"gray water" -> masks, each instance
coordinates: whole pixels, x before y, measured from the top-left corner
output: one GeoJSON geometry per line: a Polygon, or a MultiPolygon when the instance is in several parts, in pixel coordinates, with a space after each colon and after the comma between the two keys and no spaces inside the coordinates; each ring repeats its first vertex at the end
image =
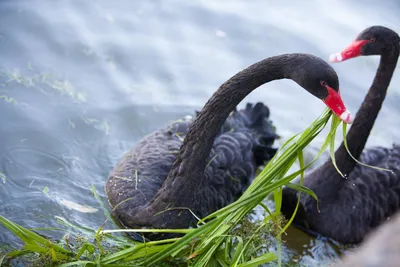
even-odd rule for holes
{"type": "MultiPolygon", "coordinates": [[[[375,1],[246,1],[122,0],[107,1],[71,0],[1,0],[0,6],[0,214],[27,227],[60,227],[54,217],[63,217],[75,224],[97,228],[106,220],[99,204],[90,193],[92,184],[104,198],[104,184],[108,174],[118,159],[143,136],[201,107],[221,83],[243,68],[266,57],[292,52],[311,53],[326,59],[330,53],[339,51],[351,42],[360,31],[369,26],[379,24],[400,32],[400,5],[397,0],[381,2],[375,1]]],[[[244,102],[262,101],[271,108],[271,117],[283,139],[304,129],[323,111],[324,105],[290,81],[278,81],[263,86],[247,97],[244,102]]],[[[333,65],[340,78],[342,96],[348,108],[355,114],[372,81],[378,63],[379,57],[365,57],[333,65]]],[[[400,132],[399,128],[400,74],[396,73],[393,79],[385,102],[368,142],[367,147],[376,145],[391,146],[400,132]]],[[[336,256],[329,243],[311,238],[293,229],[284,251],[288,256],[309,266],[317,266],[336,256]]],[[[16,244],[17,240],[5,229],[0,227],[0,244],[16,244]]],[[[316,148],[323,135],[313,143],[316,148]]],[[[48,236],[58,238],[49,231],[48,236]]]]}

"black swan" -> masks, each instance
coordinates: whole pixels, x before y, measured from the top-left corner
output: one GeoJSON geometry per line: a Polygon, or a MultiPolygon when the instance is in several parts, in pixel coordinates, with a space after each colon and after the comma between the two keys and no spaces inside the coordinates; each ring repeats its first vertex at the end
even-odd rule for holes
{"type": "MultiPolygon", "coordinates": [[[[252,65],[233,76],[220,87],[207,102],[194,121],[177,123],[166,129],[160,130],[146,137],[124,157],[111,173],[105,187],[107,196],[114,215],[123,226],[131,228],[187,228],[197,220],[193,214],[201,218],[219,209],[236,200],[248,186],[254,176],[257,164],[257,157],[262,159],[271,157],[271,149],[260,145],[258,134],[269,134],[268,126],[258,123],[259,118],[263,121],[268,115],[267,109],[260,105],[238,114],[245,125],[220,130],[232,110],[252,91],[265,83],[280,79],[292,79],[309,92],[325,102],[331,110],[345,121],[350,122],[352,118],[344,105],[339,93],[339,82],[336,72],[326,62],[315,56],[303,54],[286,54],[268,58],[252,65]],[[256,149],[256,156],[252,153],[256,149]]],[[[147,237],[151,239],[160,239],[170,235],[155,234],[147,237]]]]}
{"type": "MultiPolygon", "coordinates": [[[[330,160],[320,167],[305,177],[304,185],[314,191],[319,200],[318,205],[320,212],[317,211],[316,201],[310,196],[302,194],[300,207],[294,221],[295,226],[310,233],[323,235],[345,244],[355,244],[361,242],[365,235],[384,221],[400,208],[400,145],[395,145],[391,148],[375,147],[362,152],[374,123],[383,103],[391,78],[396,66],[400,50],[400,38],[393,30],[379,26],[373,26],[361,32],[353,43],[345,50],[330,57],[331,61],[340,61],[361,55],[381,55],[380,63],[373,83],[361,106],[347,135],[347,142],[349,150],[354,157],[366,164],[392,170],[391,172],[374,169],[357,164],[347,152],[343,142],[335,153],[335,157],[338,168],[342,173],[347,175],[346,180],[339,175],[330,160]]],[[[291,217],[297,202],[298,192],[289,188],[283,188],[282,212],[287,218],[291,217]]]]}

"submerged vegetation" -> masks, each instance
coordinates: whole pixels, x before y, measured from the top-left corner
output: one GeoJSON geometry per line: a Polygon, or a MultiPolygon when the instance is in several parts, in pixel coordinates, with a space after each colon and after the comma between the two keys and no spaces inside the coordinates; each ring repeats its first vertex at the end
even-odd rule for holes
{"type": "MultiPolygon", "coordinates": [[[[13,91],[17,88],[22,89],[35,90],[40,92],[45,96],[56,94],[60,96],[66,96],[75,103],[87,103],[87,95],[68,80],[58,77],[51,73],[42,71],[33,67],[31,63],[27,63],[27,68],[19,69],[19,68],[8,70],[0,69],[0,101],[4,101],[10,104],[25,106],[30,106],[13,95],[13,91]],[[14,85],[20,85],[20,87],[16,86],[14,85]]],[[[75,128],[77,123],[82,121],[86,124],[91,126],[98,130],[103,132],[108,136],[110,132],[110,126],[107,120],[89,117],[85,111],[77,118],[73,119],[68,119],[68,123],[71,128],[75,128]]]]}
{"type": "MultiPolygon", "coordinates": [[[[57,219],[64,227],[60,230],[66,232],[63,238],[57,241],[47,239],[34,232],[47,229],[28,229],[12,222],[0,215],[0,223],[25,243],[20,251],[7,249],[7,253],[0,255],[0,265],[13,260],[24,260],[36,266],[184,266],[232,266],[245,267],[256,266],[273,261],[281,266],[281,258],[279,254],[279,244],[277,254],[269,251],[269,235],[275,237],[278,242],[292,220],[287,221],[283,220],[280,214],[282,187],[287,186],[317,198],[312,191],[302,185],[305,170],[326,150],[329,145],[333,156],[336,130],[341,121],[326,108],[321,116],[308,127],[305,131],[294,136],[286,142],[244,193],[237,201],[209,215],[198,222],[198,227],[190,229],[124,229],[110,230],[104,229],[105,223],[96,230],[72,225],[66,220],[61,218],[57,219]],[[326,125],[331,117],[331,128],[316,158],[309,165],[304,165],[303,150],[321,131],[326,125]],[[141,243],[131,240],[123,234],[150,232],[169,232],[186,234],[183,237],[141,243]],[[264,209],[267,216],[260,222],[250,222],[249,215],[256,206],[260,206],[264,209]],[[263,201],[272,192],[276,206],[274,211],[269,210],[263,201]],[[297,159],[300,164],[300,169],[288,175],[286,174],[297,159]],[[300,175],[300,185],[290,182],[300,175]]],[[[110,219],[110,214],[103,205],[106,217],[110,219]]],[[[93,188],[94,196],[103,204],[93,188]]]]}
{"type": "MultiPolygon", "coordinates": [[[[36,73],[31,75],[23,73],[21,69],[5,70],[0,70],[0,78],[1,76],[0,88],[5,87],[12,83],[20,84],[27,88],[34,88],[40,91],[46,95],[53,92],[57,92],[63,95],[67,95],[75,101],[78,102],[86,102],[86,96],[81,92],[74,87],[68,80],[56,78],[53,74],[49,73],[43,72],[38,73],[32,66],[29,62],[27,72],[32,73],[36,73]],[[43,87],[44,84],[47,87],[43,87]]],[[[0,98],[2,98],[6,101],[12,103],[16,103],[17,101],[11,97],[3,95],[0,98]]]]}

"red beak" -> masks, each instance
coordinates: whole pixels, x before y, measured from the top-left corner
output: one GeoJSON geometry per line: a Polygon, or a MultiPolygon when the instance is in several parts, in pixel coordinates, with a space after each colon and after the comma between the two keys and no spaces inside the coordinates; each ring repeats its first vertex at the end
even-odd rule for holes
{"type": "Polygon", "coordinates": [[[333,112],[335,114],[342,120],[347,123],[351,124],[353,122],[353,118],[350,113],[346,108],[341,97],[339,92],[337,92],[330,87],[326,86],[328,90],[328,95],[323,101],[333,112]]]}
{"type": "Polygon", "coordinates": [[[330,55],[329,60],[331,62],[339,62],[344,61],[348,59],[356,57],[361,55],[361,48],[362,48],[364,44],[368,42],[367,40],[361,40],[357,41],[353,41],[353,43],[341,52],[333,54],[330,55]]]}

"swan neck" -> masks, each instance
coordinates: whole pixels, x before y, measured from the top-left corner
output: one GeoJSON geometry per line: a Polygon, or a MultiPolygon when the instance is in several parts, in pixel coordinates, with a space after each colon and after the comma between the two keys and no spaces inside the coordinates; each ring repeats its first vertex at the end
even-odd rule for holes
{"type": "Polygon", "coordinates": [[[204,176],[203,174],[207,164],[207,160],[210,154],[214,141],[222,126],[232,110],[250,93],[255,89],[264,84],[271,81],[286,78],[290,76],[290,62],[295,60],[295,56],[291,55],[284,55],[268,58],[252,65],[238,73],[221,85],[204,106],[191,126],[181,148],[165,182],[164,187],[169,187],[170,190],[184,190],[183,188],[191,189],[200,187],[201,180],[204,176]]]}
{"type": "MultiPolygon", "coordinates": [[[[385,99],[386,93],[395,70],[399,55],[399,49],[395,49],[395,50],[382,55],[380,61],[374,80],[361,106],[356,115],[356,117],[347,135],[347,142],[349,150],[354,157],[358,160],[364,148],[379,112],[385,99]]],[[[350,174],[356,163],[347,152],[343,141],[338,150],[336,151],[335,156],[338,167],[344,174],[350,174]]]]}

